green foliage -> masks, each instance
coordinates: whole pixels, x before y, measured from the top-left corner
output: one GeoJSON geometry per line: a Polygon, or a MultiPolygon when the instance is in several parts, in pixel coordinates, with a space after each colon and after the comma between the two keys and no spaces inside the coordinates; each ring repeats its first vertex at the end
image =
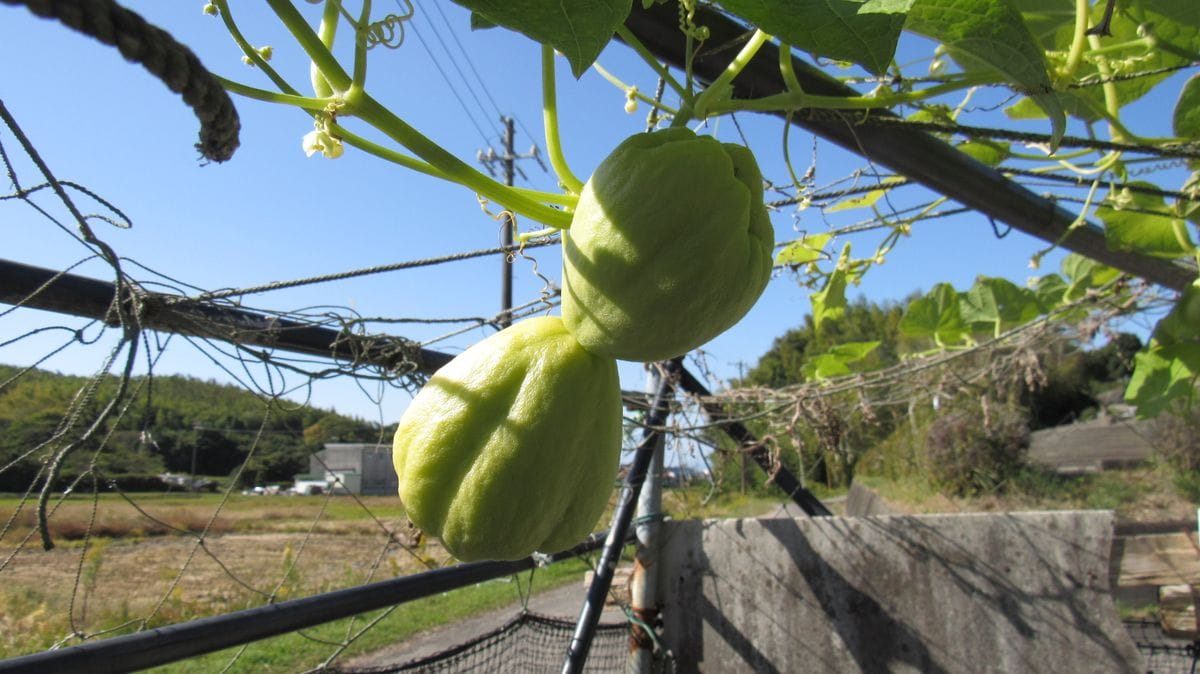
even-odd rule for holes
{"type": "MultiPolygon", "coordinates": [[[[1132,251],[1157,257],[1172,259],[1190,255],[1195,249],[1182,219],[1158,214],[1168,212],[1165,201],[1161,196],[1132,192],[1125,187],[1107,203],[1096,210],[1096,214],[1104,223],[1107,242],[1110,249],[1132,251]]],[[[1133,186],[1154,187],[1150,183],[1134,182],[1133,186]]]]}
{"type": "Polygon", "coordinates": [[[988,70],[998,72],[1037,105],[1051,119],[1054,137],[1061,137],[1065,130],[1065,113],[1053,89],[1043,50],[1031,33],[1013,4],[1008,0],[917,0],[909,14],[906,29],[924,35],[941,43],[966,71],[988,70]]]}
{"type": "Polygon", "coordinates": [[[876,75],[884,74],[891,63],[906,15],[914,0],[722,0],[721,5],[796,48],[826,57],[857,64],[876,75]]]}
{"type": "Polygon", "coordinates": [[[1138,353],[1135,361],[1136,365],[1126,392],[1126,400],[1137,405],[1139,417],[1153,417],[1168,409],[1182,399],[1190,405],[1195,401],[1197,384],[1200,379],[1200,288],[1194,285],[1186,290],[1168,315],[1158,323],[1148,349],[1138,353]]]}
{"type": "Polygon", "coordinates": [[[806,316],[801,327],[791,329],[775,339],[771,347],[738,383],[743,386],[761,386],[776,388],[808,381],[815,372],[805,372],[812,360],[822,355],[837,356],[839,346],[854,344],[858,346],[841,349],[845,364],[853,371],[867,371],[894,364],[899,360],[898,354],[902,341],[900,326],[903,313],[900,303],[873,303],[861,297],[848,303],[839,318],[822,322],[819,328],[811,316],[806,316]]]}
{"type": "Polygon", "coordinates": [[[490,23],[521,32],[535,41],[552,46],[567,57],[575,76],[579,77],[588,69],[611,39],[617,28],[624,23],[631,9],[631,0],[558,0],[551,2],[544,0],[499,1],[491,0],[454,0],[459,4],[467,7],[490,23]]]}
{"type": "MultiPolygon", "coordinates": [[[[157,473],[168,472],[190,473],[193,468],[201,475],[229,475],[254,451],[243,477],[243,484],[290,481],[293,475],[308,468],[308,456],[325,442],[377,442],[386,431],[373,424],[307,406],[269,406],[264,399],[241,388],[177,376],[156,376],[149,380],[134,378],[129,389],[136,393],[124,418],[109,421],[108,443],[101,449],[97,438],[76,449],[66,463],[58,485],[65,486],[94,466],[107,478],[135,490],[152,488],[157,473]]],[[[103,379],[89,402],[73,403],[89,379],[33,369],[8,384],[0,402],[0,492],[23,492],[38,479],[44,461],[66,443],[75,441],[116,390],[116,378],[103,379]],[[70,427],[63,424],[75,408],[81,421],[70,427]]],[[[8,381],[21,369],[0,364],[0,381],[8,381]]]]}

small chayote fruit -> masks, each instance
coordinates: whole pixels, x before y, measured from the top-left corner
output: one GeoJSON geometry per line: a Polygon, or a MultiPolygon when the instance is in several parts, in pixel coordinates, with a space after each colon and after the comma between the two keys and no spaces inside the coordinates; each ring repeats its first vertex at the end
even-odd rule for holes
{"type": "Polygon", "coordinates": [[[611,495],[622,438],[622,408],[616,362],[584,350],[556,317],[539,317],[520,322],[468,348],[432,376],[402,416],[394,437],[393,458],[399,481],[399,494],[410,519],[425,532],[440,537],[447,550],[463,561],[521,559],[535,551],[550,553],[565,550],[580,542],[592,531],[611,495]]]}
{"type": "Polygon", "coordinates": [[[673,128],[629,137],[603,161],[585,185],[564,242],[562,314],[566,324],[579,342],[594,353],[627,360],[654,361],[682,355],[725,331],[745,315],[763,291],[771,273],[774,233],[763,200],[763,178],[749,149],[696,134],[685,128],[673,128]]]}

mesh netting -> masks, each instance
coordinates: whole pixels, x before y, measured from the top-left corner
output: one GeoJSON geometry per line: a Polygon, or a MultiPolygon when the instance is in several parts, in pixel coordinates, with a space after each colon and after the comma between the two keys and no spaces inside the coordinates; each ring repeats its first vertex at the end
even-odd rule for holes
{"type": "MultiPolygon", "coordinates": [[[[526,612],[519,614],[503,626],[459,645],[431,655],[400,664],[368,667],[340,667],[336,671],[346,674],[379,674],[427,672],[445,672],[466,673],[477,672],[502,673],[559,672],[576,623],[526,612]]],[[[609,623],[597,625],[584,672],[612,672],[625,671],[628,648],[629,623],[609,623]]]]}
{"type": "Polygon", "coordinates": [[[1158,621],[1125,621],[1125,626],[1145,662],[1144,671],[1150,674],[1194,674],[1199,671],[1200,654],[1199,643],[1167,637],[1158,621]]]}

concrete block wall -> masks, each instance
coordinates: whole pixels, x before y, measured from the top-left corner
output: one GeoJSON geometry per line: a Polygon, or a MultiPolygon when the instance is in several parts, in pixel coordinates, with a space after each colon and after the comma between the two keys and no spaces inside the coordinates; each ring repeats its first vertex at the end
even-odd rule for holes
{"type": "Polygon", "coordinates": [[[1109,560],[1113,523],[1111,512],[1073,512],[667,522],[663,529],[664,550],[658,568],[665,641],[682,672],[911,672],[915,673],[984,672],[1141,672],[1141,659],[1118,617],[1109,592],[1109,560]]]}

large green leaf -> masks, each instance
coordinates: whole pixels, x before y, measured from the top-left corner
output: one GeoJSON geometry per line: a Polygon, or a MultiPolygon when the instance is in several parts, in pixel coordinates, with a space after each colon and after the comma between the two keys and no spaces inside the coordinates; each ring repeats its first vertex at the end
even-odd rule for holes
{"type": "Polygon", "coordinates": [[[963,320],[978,330],[988,330],[995,336],[999,336],[1004,330],[1021,325],[1038,317],[1041,313],[1041,308],[1037,297],[1031,290],[1019,287],[1006,279],[991,277],[980,277],[970,290],[960,296],[960,310],[963,320]]]}
{"type": "MultiPolygon", "coordinates": [[[[1182,219],[1173,217],[1161,196],[1121,190],[1110,202],[1096,209],[1096,214],[1104,223],[1107,243],[1110,249],[1135,252],[1156,257],[1174,258],[1191,253],[1194,247],[1187,234],[1186,225],[1182,219]],[[1113,201],[1119,202],[1120,207],[1112,206],[1113,201]]],[[[1152,187],[1149,183],[1132,183],[1152,187]]]]}
{"type": "Polygon", "coordinates": [[[802,373],[808,380],[824,379],[851,374],[855,371],[853,364],[865,358],[880,345],[880,341],[868,341],[866,342],[851,342],[837,345],[831,348],[827,352],[813,356],[807,360],[802,367],[802,373]]]}
{"type": "Polygon", "coordinates": [[[837,264],[834,270],[827,278],[823,288],[819,291],[810,295],[813,312],[814,326],[819,329],[822,322],[827,319],[835,319],[842,316],[847,306],[845,293],[849,279],[848,271],[850,260],[851,245],[848,241],[843,247],[837,264]]]}
{"type": "Polygon", "coordinates": [[[1173,126],[1175,135],[1194,140],[1200,140],[1200,75],[1193,75],[1185,84],[1178,99],[1174,113],[1173,126]]]}
{"type": "Polygon", "coordinates": [[[1200,343],[1148,349],[1135,355],[1135,366],[1125,393],[1125,399],[1136,406],[1138,416],[1144,418],[1153,417],[1167,410],[1179,399],[1190,400],[1195,397],[1197,379],[1200,375],[1200,343]]]}
{"type": "Polygon", "coordinates": [[[1065,130],[1065,113],[1053,88],[1042,49],[1024,22],[1023,17],[1010,0],[917,0],[909,11],[906,29],[924,35],[942,43],[958,63],[966,70],[987,70],[997,72],[1016,88],[1033,100],[1051,120],[1054,137],[1061,137],[1065,130]]]}
{"type": "Polygon", "coordinates": [[[825,245],[832,239],[832,234],[822,233],[805,236],[801,239],[792,242],[780,250],[775,259],[775,265],[803,265],[823,258],[825,245]]]}
{"type": "MultiPolygon", "coordinates": [[[[1112,36],[1100,38],[1104,46],[1126,45],[1126,49],[1111,55],[1109,66],[1116,69],[1115,75],[1129,75],[1142,72],[1161,71],[1157,74],[1128,78],[1124,77],[1113,83],[1121,106],[1140,99],[1171,74],[1162,69],[1189,63],[1186,53],[1200,51],[1200,14],[1194,0],[1142,0],[1137,3],[1119,2],[1110,24],[1112,36]],[[1140,42],[1139,26],[1151,26],[1160,47],[1140,42]]],[[[1075,0],[1013,0],[1026,18],[1026,22],[1044,50],[1066,52],[1070,47],[1073,35],[1075,0]]],[[[1100,86],[1088,86],[1060,92],[1060,101],[1070,115],[1086,120],[1097,120],[1104,109],[1104,93],[1100,86]]],[[[1021,101],[1006,111],[1010,117],[1021,119],[1045,116],[1029,101],[1021,101]]],[[[1074,74],[1076,81],[1096,81],[1102,77],[1097,65],[1085,59],[1074,74]]],[[[1091,25],[1101,22],[1106,2],[1093,2],[1091,25]]]]}
{"type": "Polygon", "coordinates": [[[914,0],[720,0],[722,6],[783,41],[817,56],[856,63],[875,75],[883,75],[891,63],[907,12],[914,0]]]}
{"type": "Polygon", "coordinates": [[[910,303],[900,321],[899,328],[904,336],[932,338],[939,347],[955,345],[964,340],[968,335],[968,329],[961,316],[957,291],[949,283],[939,283],[925,296],[915,299],[910,303]]]}
{"type": "Polygon", "coordinates": [[[581,76],[593,63],[631,11],[632,0],[516,0],[506,2],[499,0],[455,0],[456,3],[468,8],[488,22],[517,31],[538,42],[549,45],[566,56],[576,77],[581,76]]]}
{"type": "Polygon", "coordinates": [[[1069,283],[1063,297],[1065,301],[1072,302],[1081,299],[1089,289],[1101,287],[1116,279],[1120,274],[1119,270],[1100,263],[1076,253],[1071,253],[1062,260],[1061,268],[1069,283]]]}

